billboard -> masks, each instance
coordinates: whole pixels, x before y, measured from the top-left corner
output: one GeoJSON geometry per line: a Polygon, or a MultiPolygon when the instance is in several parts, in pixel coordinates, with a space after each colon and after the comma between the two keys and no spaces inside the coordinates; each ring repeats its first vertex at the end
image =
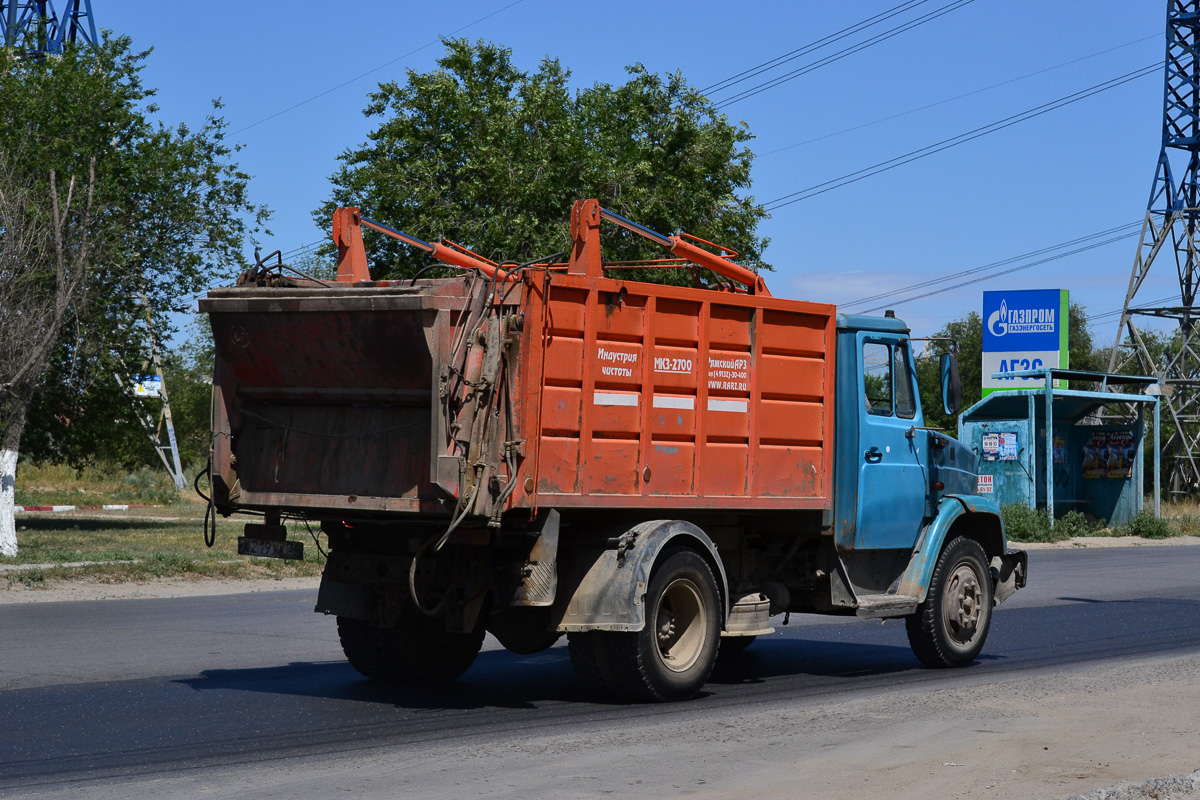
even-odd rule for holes
{"type": "Polygon", "coordinates": [[[1039,379],[1005,378],[993,379],[993,373],[1024,371],[1052,367],[1067,368],[1069,364],[1068,332],[1069,322],[1068,291],[1064,290],[1035,290],[990,291],[983,293],[982,381],[983,397],[998,389],[1039,388],[1045,384],[1039,379]]]}

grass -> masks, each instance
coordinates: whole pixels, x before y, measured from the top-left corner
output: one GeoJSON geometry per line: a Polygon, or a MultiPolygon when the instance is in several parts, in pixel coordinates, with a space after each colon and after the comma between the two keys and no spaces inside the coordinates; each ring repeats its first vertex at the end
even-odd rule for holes
{"type": "MultiPolygon", "coordinates": [[[[1127,523],[1114,527],[1108,526],[1104,520],[1092,520],[1079,511],[1070,511],[1056,519],[1052,528],[1046,510],[1034,510],[1022,505],[1008,505],[1000,508],[1008,538],[1015,542],[1055,542],[1084,537],[1134,537],[1152,539],[1161,539],[1187,535],[1200,535],[1200,507],[1194,501],[1190,504],[1162,505],[1162,518],[1155,518],[1152,511],[1144,510],[1127,523]]],[[[1152,508],[1152,499],[1148,499],[1143,506],[1147,509],[1152,508]]]]}
{"type": "Polygon", "coordinates": [[[66,465],[49,465],[21,463],[18,467],[15,491],[17,505],[83,505],[130,504],[173,505],[187,501],[186,495],[195,496],[190,487],[181,492],[176,489],[164,469],[143,468],[131,473],[110,465],[96,464],[78,470],[66,465]]]}
{"type": "Polygon", "coordinates": [[[237,555],[237,539],[247,518],[218,519],[216,541],[213,549],[204,546],[202,528],[205,505],[190,488],[178,492],[164,471],[144,469],[131,473],[100,465],[78,470],[63,466],[22,464],[17,468],[16,505],[69,505],[140,504],[154,506],[121,512],[79,511],[60,513],[25,512],[17,516],[18,555],[0,558],[0,566],[38,565],[0,573],[0,586],[19,584],[36,588],[71,579],[113,583],[171,578],[276,578],[319,575],[324,560],[302,526],[289,525],[289,538],[305,541],[304,561],[252,558],[237,555]]]}
{"type": "Polygon", "coordinates": [[[291,526],[289,538],[306,540],[304,561],[251,558],[237,555],[236,542],[245,520],[218,520],[215,547],[206,549],[202,537],[202,517],[167,519],[108,515],[70,516],[61,514],[38,516],[22,514],[17,518],[18,556],[0,559],[0,566],[29,564],[37,567],[9,571],[0,575],[9,585],[43,586],[56,581],[83,579],[111,583],[169,578],[276,578],[319,575],[324,560],[302,527],[291,526]]]}

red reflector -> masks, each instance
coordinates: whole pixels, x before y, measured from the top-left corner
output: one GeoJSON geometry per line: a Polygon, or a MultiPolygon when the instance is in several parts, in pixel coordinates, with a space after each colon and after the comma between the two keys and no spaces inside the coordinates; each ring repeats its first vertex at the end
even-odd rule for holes
{"type": "Polygon", "coordinates": [[[944,483],[939,481],[938,482],[934,482],[933,487],[936,491],[940,491],[944,490],[944,483]]]}

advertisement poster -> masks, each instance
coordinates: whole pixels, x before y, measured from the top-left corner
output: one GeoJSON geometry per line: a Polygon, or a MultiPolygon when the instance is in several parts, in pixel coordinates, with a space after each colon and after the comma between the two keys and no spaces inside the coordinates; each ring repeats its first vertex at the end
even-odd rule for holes
{"type": "Polygon", "coordinates": [[[982,441],[983,457],[985,461],[996,461],[999,456],[1000,440],[1000,435],[996,433],[985,433],[982,441]]]}
{"type": "Polygon", "coordinates": [[[1103,478],[1127,478],[1132,475],[1133,461],[1136,455],[1136,444],[1132,431],[1098,431],[1092,433],[1083,449],[1083,477],[1092,479],[1103,478]]]}
{"type": "Polygon", "coordinates": [[[1136,450],[1133,433],[1132,431],[1110,431],[1108,437],[1108,448],[1109,452],[1108,467],[1108,478],[1126,478],[1131,476],[1136,450]]]}
{"type": "Polygon", "coordinates": [[[1018,456],[1018,436],[1016,432],[999,433],[999,457],[1001,461],[1016,461],[1018,456]]]}
{"type": "Polygon", "coordinates": [[[1053,439],[1053,462],[1056,464],[1065,464],[1065,458],[1066,442],[1062,437],[1056,436],[1053,439]]]}

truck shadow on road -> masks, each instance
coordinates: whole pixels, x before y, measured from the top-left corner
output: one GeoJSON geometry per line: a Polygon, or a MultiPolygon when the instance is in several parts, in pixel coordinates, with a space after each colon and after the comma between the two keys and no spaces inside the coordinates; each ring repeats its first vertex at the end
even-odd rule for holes
{"type": "MultiPolygon", "coordinates": [[[[197,677],[177,681],[197,691],[245,691],[389,705],[412,711],[491,708],[534,709],[545,703],[584,703],[604,705],[627,705],[624,701],[596,696],[586,691],[574,674],[566,647],[560,644],[540,654],[521,656],[501,650],[483,651],[463,679],[448,686],[396,685],[364,678],[345,662],[299,662],[266,668],[206,670],[197,677]]],[[[892,675],[921,669],[907,646],[795,639],[759,642],[736,657],[720,659],[704,694],[712,696],[740,694],[739,687],[774,682],[793,690],[809,685],[827,687],[853,680],[892,675]]]]}

